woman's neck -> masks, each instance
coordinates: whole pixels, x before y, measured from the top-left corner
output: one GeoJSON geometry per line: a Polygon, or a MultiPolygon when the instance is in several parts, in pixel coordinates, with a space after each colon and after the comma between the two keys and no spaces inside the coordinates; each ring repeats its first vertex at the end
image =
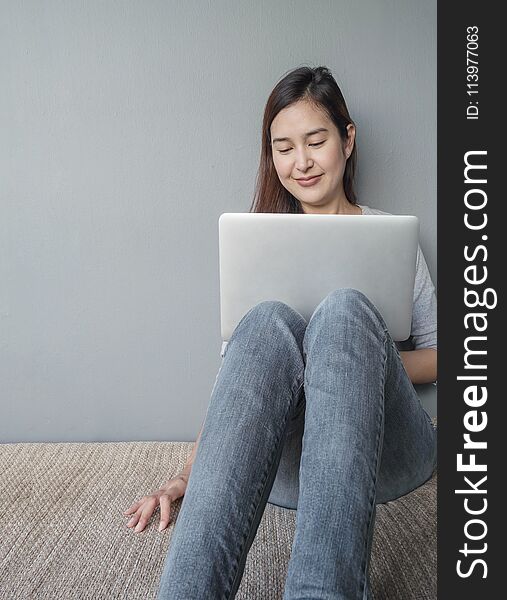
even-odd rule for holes
{"type": "Polygon", "coordinates": [[[339,210],[334,214],[360,215],[362,214],[362,210],[360,206],[351,203],[347,201],[347,205],[340,210],[339,210]]]}
{"type": "Polygon", "coordinates": [[[362,214],[362,209],[357,205],[352,203],[347,200],[345,200],[332,207],[326,206],[315,206],[307,205],[303,206],[303,211],[307,214],[326,214],[349,215],[358,215],[362,214]]]}

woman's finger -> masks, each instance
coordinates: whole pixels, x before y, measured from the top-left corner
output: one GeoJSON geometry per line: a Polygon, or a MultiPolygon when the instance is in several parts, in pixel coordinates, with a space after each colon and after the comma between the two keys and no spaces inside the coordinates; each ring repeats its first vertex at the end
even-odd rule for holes
{"type": "Polygon", "coordinates": [[[135,532],[141,532],[144,528],[151,517],[155,508],[157,504],[157,500],[154,498],[149,498],[145,503],[144,507],[136,527],[135,528],[135,532]]]}
{"type": "Polygon", "coordinates": [[[159,497],[160,507],[160,523],[158,531],[161,531],[166,528],[169,522],[171,501],[167,495],[164,494],[159,497]]]}
{"type": "Polygon", "coordinates": [[[134,527],[138,522],[142,513],[143,507],[139,507],[137,511],[131,518],[127,523],[127,527],[134,527]]]}
{"type": "Polygon", "coordinates": [[[144,501],[140,500],[133,504],[126,510],[125,510],[123,514],[126,515],[130,514],[136,511],[142,503],[144,501]]]}

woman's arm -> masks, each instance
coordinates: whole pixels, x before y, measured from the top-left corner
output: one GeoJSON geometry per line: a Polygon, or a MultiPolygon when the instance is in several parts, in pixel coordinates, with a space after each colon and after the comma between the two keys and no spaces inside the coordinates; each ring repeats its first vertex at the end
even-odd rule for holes
{"type": "Polygon", "coordinates": [[[400,355],[405,369],[412,383],[418,384],[435,382],[437,378],[437,349],[429,348],[407,351],[400,351],[400,355]]]}
{"type": "Polygon", "coordinates": [[[187,460],[184,468],[181,472],[180,475],[186,476],[187,482],[190,475],[191,469],[197,453],[197,450],[200,440],[204,425],[204,422],[203,422],[196,441],[193,447],[192,451],[187,460]]]}

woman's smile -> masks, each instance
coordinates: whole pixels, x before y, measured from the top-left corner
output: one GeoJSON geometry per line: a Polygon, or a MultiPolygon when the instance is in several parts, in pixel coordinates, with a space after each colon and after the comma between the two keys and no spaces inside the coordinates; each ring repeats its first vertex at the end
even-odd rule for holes
{"type": "Polygon", "coordinates": [[[321,175],[317,175],[309,179],[296,179],[296,180],[300,186],[304,187],[309,187],[314,185],[318,183],[321,179],[322,173],[321,175]]]}

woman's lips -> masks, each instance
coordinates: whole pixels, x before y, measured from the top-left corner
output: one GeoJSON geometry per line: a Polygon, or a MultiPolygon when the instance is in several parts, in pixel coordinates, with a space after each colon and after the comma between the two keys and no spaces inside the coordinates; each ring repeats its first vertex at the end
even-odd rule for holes
{"type": "Polygon", "coordinates": [[[319,181],[322,174],[317,176],[316,176],[308,180],[304,180],[296,179],[297,183],[303,187],[309,187],[314,185],[319,181]]]}

